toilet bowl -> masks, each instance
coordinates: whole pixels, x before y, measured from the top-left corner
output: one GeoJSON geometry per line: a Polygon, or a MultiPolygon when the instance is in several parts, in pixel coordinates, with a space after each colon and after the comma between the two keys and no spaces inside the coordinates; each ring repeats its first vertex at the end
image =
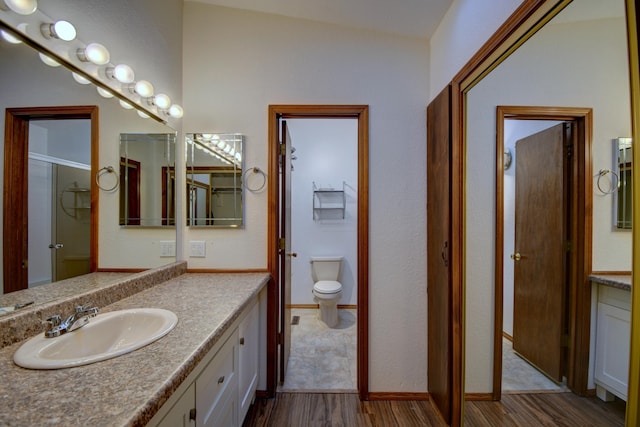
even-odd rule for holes
{"type": "Polygon", "coordinates": [[[328,327],[333,328],[338,325],[339,319],[337,305],[342,296],[342,285],[338,280],[342,262],[342,257],[311,257],[312,275],[314,282],[313,291],[314,301],[319,304],[319,310],[320,318],[328,327]]]}

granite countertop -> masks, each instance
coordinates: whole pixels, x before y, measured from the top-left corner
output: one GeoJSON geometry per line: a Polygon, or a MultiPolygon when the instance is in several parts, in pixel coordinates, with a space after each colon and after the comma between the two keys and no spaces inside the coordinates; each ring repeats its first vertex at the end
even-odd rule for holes
{"type": "Polygon", "coordinates": [[[141,426],[147,423],[207,353],[269,280],[269,273],[194,273],[184,274],[102,308],[101,312],[143,307],[161,308],[173,311],[178,317],[178,324],[167,336],[145,347],[125,355],[97,363],[73,368],[57,370],[31,370],[18,367],[11,358],[22,342],[0,349],[0,370],[2,377],[0,384],[0,426],[141,426]]]}
{"type": "Polygon", "coordinates": [[[599,284],[618,288],[631,291],[632,279],[631,274],[617,274],[613,275],[603,274],[593,274],[588,277],[593,282],[599,284]]]}

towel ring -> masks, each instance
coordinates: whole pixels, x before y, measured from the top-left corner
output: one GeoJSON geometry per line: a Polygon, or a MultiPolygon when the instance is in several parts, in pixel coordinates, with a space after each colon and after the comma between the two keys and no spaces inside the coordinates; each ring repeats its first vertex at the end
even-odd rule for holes
{"type": "Polygon", "coordinates": [[[260,191],[265,187],[267,179],[266,173],[263,171],[258,167],[255,167],[248,169],[243,173],[242,178],[242,185],[248,190],[252,192],[256,192],[260,191]],[[258,174],[262,175],[262,181],[261,185],[256,188],[252,188],[247,185],[246,180],[246,176],[249,172],[253,172],[254,174],[258,174]]]}
{"type": "Polygon", "coordinates": [[[601,169],[598,173],[598,177],[596,183],[598,189],[602,194],[606,195],[615,193],[620,186],[620,182],[619,177],[614,171],[607,169],[601,169]],[[612,174],[612,177],[609,183],[609,189],[603,189],[601,185],[601,179],[608,174],[612,174]]]}
{"type": "Polygon", "coordinates": [[[113,166],[107,166],[101,168],[97,173],[95,178],[96,184],[101,190],[108,192],[114,191],[118,188],[119,184],[119,177],[113,166]],[[105,173],[111,174],[111,173],[115,174],[116,179],[115,183],[112,187],[104,188],[100,183],[100,179],[105,173]]]}

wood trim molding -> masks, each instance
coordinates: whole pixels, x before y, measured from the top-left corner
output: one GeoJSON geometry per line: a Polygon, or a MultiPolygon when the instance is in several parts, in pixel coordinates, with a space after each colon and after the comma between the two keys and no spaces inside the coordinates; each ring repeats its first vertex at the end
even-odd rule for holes
{"type": "MultiPolygon", "coordinates": [[[[320,305],[316,304],[291,304],[289,307],[293,309],[318,309],[320,305]]],[[[357,305],[339,304],[337,306],[338,309],[357,309],[357,305]]]]}
{"type": "Polygon", "coordinates": [[[268,269],[259,268],[261,269],[211,269],[193,268],[191,269],[187,269],[186,273],[269,273],[268,269]]]}
{"type": "Polygon", "coordinates": [[[491,393],[465,393],[464,398],[465,396],[465,400],[472,401],[493,401],[493,394],[491,393]]]}
{"type": "Polygon", "coordinates": [[[591,290],[589,279],[591,268],[592,238],[592,163],[591,158],[593,115],[592,108],[521,106],[498,106],[496,113],[496,132],[495,245],[494,334],[493,399],[500,401],[502,372],[503,298],[503,289],[504,229],[504,165],[503,161],[504,145],[504,123],[506,119],[527,120],[543,120],[576,121],[578,131],[572,175],[574,198],[571,222],[573,226],[571,233],[575,248],[572,252],[569,291],[573,302],[569,311],[569,334],[571,342],[568,358],[567,382],[570,388],[578,394],[585,395],[588,390],[591,290]]]}
{"type": "MultiPolygon", "coordinates": [[[[5,215],[3,221],[3,258],[4,265],[3,274],[4,292],[27,288],[27,269],[20,267],[27,258],[27,234],[28,220],[26,191],[27,187],[28,137],[28,128],[30,120],[90,119],[91,123],[91,177],[95,176],[99,167],[99,108],[94,105],[82,105],[80,106],[63,106],[7,108],[5,115],[5,135],[4,192],[4,211],[17,213],[13,215],[5,215]],[[12,265],[16,268],[6,268],[12,265]]],[[[95,180],[91,178],[90,248],[90,271],[95,272],[98,268],[98,210],[99,192],[95,180]]]]}
{"type": "Polygon", "coordinates": [[[427,392],[370,392],[368,400],[375,401],[426,401],[430,400],[430,394],[427,392]]]}
{"type": "Polygon", "coordinates": [[[358,290],[357,303],[358,308],[357,325],[357,368],[358,390],[361,400],[369,399],[368,382],[368,371],[369,351],[368,336],[369,314],[368,310],[369,232],[369,107],[365,105],[270,105],[268,109],[268,174],[269,178],[267,186],[268,199],[267,242],[267,268],[273,279],[273,284],[269,286],[268,295],[267,332],[267,391],[273,395],[276,388],[277,362],[278,298],[278,285],[280,281],[278,274],[278,240],[279,214],[278,147],[279,139],[277,122],[278,118],[356,118],[358,122],[358,171],[357,232],[358,245],[357,286],[358,290]]]}
{"type": "Polygon", "coordinates": [[[630,275],[633,273],[630,271],[591,271],[590,275],[611,275],[615,276],[617,275],[621,276],[626,275],[630,275]]]}

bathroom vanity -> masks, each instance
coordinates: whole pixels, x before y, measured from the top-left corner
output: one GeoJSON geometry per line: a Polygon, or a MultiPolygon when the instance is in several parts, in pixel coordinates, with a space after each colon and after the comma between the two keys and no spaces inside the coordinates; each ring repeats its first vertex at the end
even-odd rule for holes
{"type": "Polygon", "coordinates": [[[596,339],[596,344],[594,381],[596,385],[596,393],[599,398],[606,401],[611,401],[616,396],[623,400],[627,399],[629,355],[630,347],[631,275],[591,275],[590,279],[597,294],[595,335],[596,339]]]}
{"type": "Polygon", "coordinates": [[[0,385],[0,425],[22,426],[45,425],[139,426],[148,425],[173,426],[188,425],[192,417],[200,425],[212,425],[213,420],[230,419],[229,425],[240,425],[254,397],[265,360],[266,285],[271,277],[266,273],[199,273],[195,274],[181,274],[100,308],[100,312],[146,307],[170,310],[178,316],[178,323],[170,333],[157,341],[133,352],[112,359],[74,368],[54,370],[33,370],[21,368],[14,364],[13,355],[23,342],[16,342],[0,349],[0,367],[2,374],[0,385]]]}

